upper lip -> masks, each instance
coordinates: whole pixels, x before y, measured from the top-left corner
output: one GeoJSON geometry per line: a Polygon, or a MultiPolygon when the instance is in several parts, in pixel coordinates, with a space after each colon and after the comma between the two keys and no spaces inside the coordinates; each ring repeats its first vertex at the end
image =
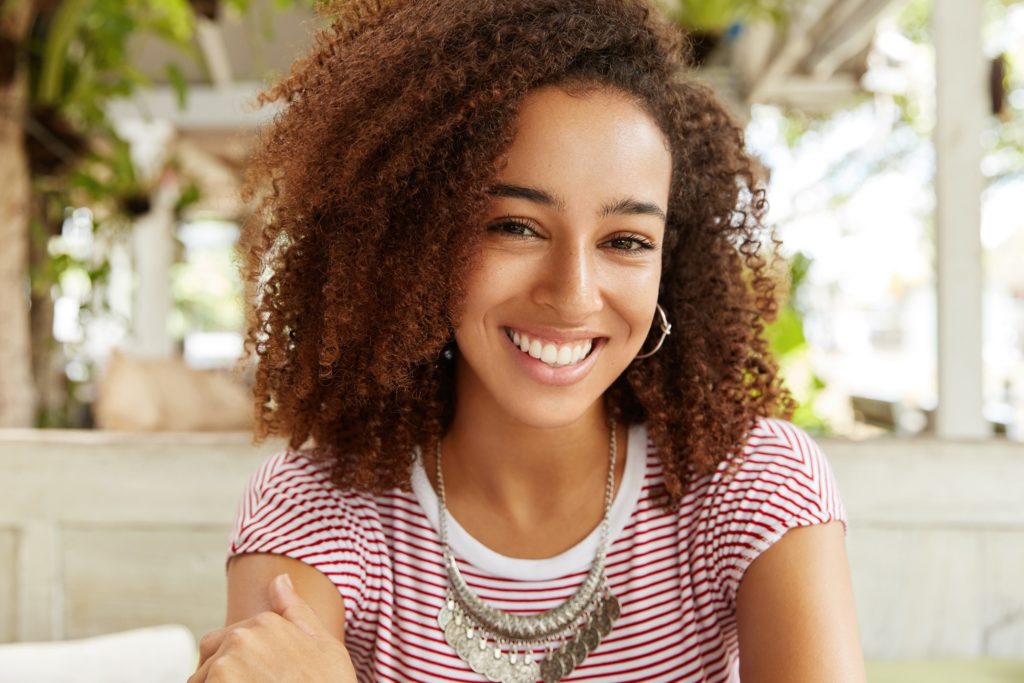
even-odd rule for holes
{"type": "Polygon", "coordinates": [[[542,326],[531,326],[505,325],[506,328],[522,334],[526,334],[529,338],[552,342],[557,344],[598,339],[604,336],[594,331],[577,329],[568,330],[542,326]]]}

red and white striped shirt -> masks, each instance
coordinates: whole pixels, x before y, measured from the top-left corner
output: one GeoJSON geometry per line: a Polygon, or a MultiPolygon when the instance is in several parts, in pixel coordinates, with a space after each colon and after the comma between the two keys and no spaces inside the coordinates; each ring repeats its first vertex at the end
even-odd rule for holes
{"type": "MultiPolygon", "coordinates": [[[[642,424],[630,427],[625,473],[611,509],[606,577],[623,610],[613,630],[566,681],[660,682],[675,681],[735,682],[739,680],[735,601],[741,577],[751,561],[793,527],[847,520],[827,460],[806,432],[783,420],[761,419],[745,445],[746,457],[732,476],[725,461],[714,473],[697,480],[676,509],[665,511],[654,497],[663,470],[642,424]]],[[[418,458],[413,469],[412,494],[397,490],[377,496],[340,490],[332,484],[326,467],[294,451],[271,456],[252,478],[240,504],[229,553],[268,552],[289,556],[315,567],[335,583],[346,608],[346,644],[361,681],[484,681],[447,645],[436,619],[447,589],[439,536],[437,499],[418,458]]],[[[464,578],[479,596],[500,609],[526,613],[547,610],[566,600],[586,576],[599,544],[599,527],[583,541],[553,558],[531,560],[505,557],[478,543],[449,515],[449,541],[464,578]]]]}

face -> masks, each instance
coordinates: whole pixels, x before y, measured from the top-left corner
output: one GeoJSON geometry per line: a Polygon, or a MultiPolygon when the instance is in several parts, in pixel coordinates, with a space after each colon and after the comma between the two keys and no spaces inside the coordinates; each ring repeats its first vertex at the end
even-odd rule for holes
{"type": "Polygon", "coordinates": [[[671,156],[661,130],[648,114],[621,92],[604,89],[572,96],[557,87],[545,87],[530,94],[522,103],[513,144],[500,167],[485,220],[486,238],[468,280],[467,297],[454,331],[459,349],[457,373],[459,403],[486,401],[525,424],[540,427],[567,426],[597,406],[602,395],[639,352],[654,319],[661,269],[661,251],[671,174],[671,156]]]}

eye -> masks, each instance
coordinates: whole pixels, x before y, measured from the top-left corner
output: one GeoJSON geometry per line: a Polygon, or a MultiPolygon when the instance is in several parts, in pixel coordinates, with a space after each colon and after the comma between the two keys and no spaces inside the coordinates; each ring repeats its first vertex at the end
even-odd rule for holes
{"type": "Polygon", "coordinates": [[[614,237],[605,243],[617,251],[638,253],[655,249],[655,244],[650,240],[642,235],[634,234],[627,234],[614,237]]]}
{"type": "Polygon", "coordinates": [[[532,226],[524,220],[510,217],[506,217],[487,226],[487,232],[496,233],[509,236],[515,238],[527,238],[537,236],[536,232],[532,226]]]}

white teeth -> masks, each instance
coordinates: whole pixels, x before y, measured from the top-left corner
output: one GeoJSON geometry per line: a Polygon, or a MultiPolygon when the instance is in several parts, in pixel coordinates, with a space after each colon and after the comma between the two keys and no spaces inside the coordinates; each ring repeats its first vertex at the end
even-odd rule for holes
{"type": "Polygon", "coordinates": [[[558,357],[558,349],[552,344],[547,344],[542,347],[541,360],[546,363],[551,364],[555,364],[558,357]]]}
{"type": "Polygon", "coordinates": [[[556,362],[560,365],[568,365],[572,360],[574,347],[563,346],[558,349],[556,362]]]}
{"type": "Polygon", "coordinates": [[[537,339],[530,339],[528,335],[506,328],[506,333],[514,344],[523,352],[553,367],[560,367],[577,363],[588,355],[593,345],[592,339],[580,344],[557,345],[552,343],[544,343],[537,339]]]}

